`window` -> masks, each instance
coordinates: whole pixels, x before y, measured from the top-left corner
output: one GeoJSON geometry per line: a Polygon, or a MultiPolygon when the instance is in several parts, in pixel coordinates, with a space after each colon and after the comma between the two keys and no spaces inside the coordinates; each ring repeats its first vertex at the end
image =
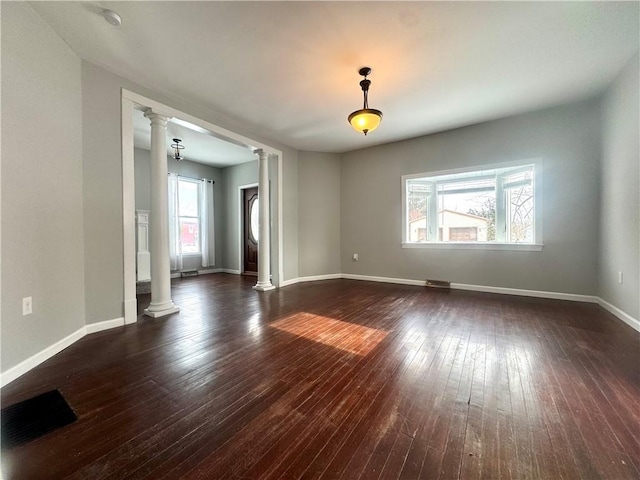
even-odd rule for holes
{"type": "Polygon", "coordinates": [[[535,164],[519,164],[475,171],[459,171],[450,173],[409,175],[403,177],[404,201],[404,220],[403,245],[407,247],[458,245],[492,246],[521,245],[523,249],[540,250],[524,246],[540,246],[540,226],[536,216],[536,189],[535,164]]]}
{"type": "MultiPolygon", "coordinates": [[[[213,188],[214,182],[210,180],[182,177],[173,173],[168,174],[168,212],[169,234],[169,253],[171,270],[183,270],[183,256],[195,256],[200,257],[202,268],[215,265],[214,207],[213,188]]],[[[189,265],[193,268],[193,258],[189,265]]]]}
{"type": "Polygon", "coordinates": [[[259,240],[259,198],[255,197],[257,198],[251,203],[250,212],[250,218],[249,233],[253,241],[257,244],[259,243],[258,238],[259,240]]]}
{"type": "Polygon", "coordinates": [[[199,210],[198,183],[194,181],[178,179],[178,211],[180,251],[184,254],[200,254],[200,223],[199,210]]]}

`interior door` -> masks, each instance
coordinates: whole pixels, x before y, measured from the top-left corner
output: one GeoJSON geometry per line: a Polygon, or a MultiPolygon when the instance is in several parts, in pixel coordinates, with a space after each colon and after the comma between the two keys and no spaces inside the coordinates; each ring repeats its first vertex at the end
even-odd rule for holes
{"type": "Polygon", "coordinates": [[[251,275],[257,275],[258,267],[258,238],[259,232],[258,211],[259,207],[258,190],[257,186],[243,190],[243,256],[244,258],[243,273],[251,275]]]}

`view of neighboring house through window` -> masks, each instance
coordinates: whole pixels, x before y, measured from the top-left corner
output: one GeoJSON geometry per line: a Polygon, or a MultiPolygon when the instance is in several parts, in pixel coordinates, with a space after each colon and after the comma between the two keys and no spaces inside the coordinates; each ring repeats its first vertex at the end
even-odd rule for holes
{"type": "Polygon", "coordinates": [[[198,193],[198,183],[194,181],[178,179],[178,207],[180,251],[184,254],[196,254],[200,253],[200,223],[198,193]]]}
{"type": "Polygon", "coordinates": [[[466,242],[471,243],[536,243],[535,228],[535,190],[534,185],[535,165],[520,165],[491,169],[438,175],[424,174],[403,177],[405,192],[405,229],[403,240],[408,243],[466,242]]]}

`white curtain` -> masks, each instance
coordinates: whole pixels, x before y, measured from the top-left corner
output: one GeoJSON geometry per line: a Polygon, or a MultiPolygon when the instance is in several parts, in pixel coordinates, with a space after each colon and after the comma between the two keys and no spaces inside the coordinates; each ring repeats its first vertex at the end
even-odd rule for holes
{"type": "Polygon", "coordinates": [[[168,182],[169,220],[169,234],[170,256],[170,266],[171,270],[182,270],[183,266],[180,239],[179,208],[178,183],[178,175],[169,172],[168,182]]]}
{"type": "Polygon", "coordinates": [[[215,265],[215,247],[214,224],[214,209],[213,182],[204,179],[199,182],[199,203],[200,225],[201,250],[202,256],[202,267],[209,267],[215,265]]]}

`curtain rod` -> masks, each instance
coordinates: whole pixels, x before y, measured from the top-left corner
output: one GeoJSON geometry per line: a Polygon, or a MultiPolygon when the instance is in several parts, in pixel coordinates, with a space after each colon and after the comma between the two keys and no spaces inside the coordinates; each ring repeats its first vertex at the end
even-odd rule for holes
{"type": "MultiPolygon", "coordinates": [[[[204,180],[209,183],[215,184],[215,181],[213,180],[208,179],[204,178],[198,178],[192,177],[176,174],[174,173],[177,177],[184,178],[192,180],[198,180],[196,181],[204,180]]],[[[170,175],[174,172],[168,172],[168,175],[170,175]]]]}

